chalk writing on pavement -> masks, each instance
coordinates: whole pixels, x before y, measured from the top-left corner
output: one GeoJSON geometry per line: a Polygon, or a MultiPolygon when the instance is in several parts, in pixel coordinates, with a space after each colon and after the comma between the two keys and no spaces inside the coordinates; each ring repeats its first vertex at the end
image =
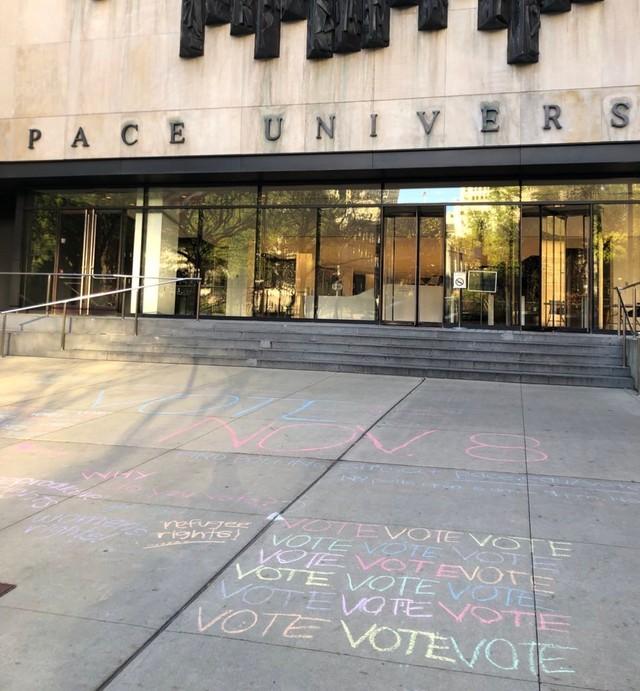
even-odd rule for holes
{"type": "Polygon", "coordinates": [[[523,678],[537,678],[539,667],[543,672],[570,676],[575,670],[579,652],[571,643],[571,618],[555,607],[554,598],[565,564],[573,556],[570,542],[447,530],[280,517],[261,541],[235,561],[192,610],[191,624],[196,632],[280,643],[296,641],[299,646],[487,674],[509,674],[523,678]]]}
{"type": "Polygon", "coordinates": [[[250,528],[251,523],[225,520],[190,519],[192,520],[176,520],[164,521],[161,530],[157,532],[156,537],[160,542],[146,546],[145,549],[154,549],[174,546],[198,544],[222,544],[238,540],[242,533],[250,528]]]}

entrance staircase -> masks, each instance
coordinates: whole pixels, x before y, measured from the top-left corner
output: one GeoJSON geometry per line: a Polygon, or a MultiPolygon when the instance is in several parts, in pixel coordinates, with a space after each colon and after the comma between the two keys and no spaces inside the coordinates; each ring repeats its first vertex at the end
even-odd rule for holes
{"type": "Polygon", "coordinates": [[[61,318],[32,315],[13,315],[9,323],[8,352],[12,355],[107,360],[297,369],[529,383],[620,388],[634,388],[629,368],[622,366],[622,341],[614,335],[521,332],[320,323],[267,322],[235,320],[140,319],[139,336],[133,335],[133,320],[107,317],[70,317],[68,321],[65,351],[60,350],[61,318]]]}

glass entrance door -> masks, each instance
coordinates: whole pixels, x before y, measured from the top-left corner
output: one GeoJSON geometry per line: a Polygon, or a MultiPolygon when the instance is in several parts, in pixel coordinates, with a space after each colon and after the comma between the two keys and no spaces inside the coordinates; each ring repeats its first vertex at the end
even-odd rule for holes
{"type": "MultiPolygon", "coordinates": [[[[83,281],[79,274],[83,273],[85,254],[87,213],[82,211],[61,212],[58,239],[58,255],[56,273],[69,275],[59,276],[55,282],[53,300],[63,300],[80,296],[83,292],[83,281]]],[[[72,307],[79,309],[79,304],[72,307]]]]}
{"type": "MultiPolygon", "coordinates": [[[[125,280],[110,278],[96,278],[94,275],[130,273],[131,269],[133,235],[131,222],[123,224],[123,212],[97,211],[91,209],[82,211],[63,211],[60,215],[57,261],[57,273],[61,274],[54,283],[53,292],[53,299],[60,300],[123,288],[125,280]]],[[[108,310],[118,310],[121,303],[118,295],[96,298],[90,302],[84,299],[71,304],[71,308],[79,311],[89,313],[89,309],[108,310]]]]}
{"type": "Polygon", "coordinates": [[[441,324],[443,320],[444,290],[444,213],[440,209],[420,208],[392,208],[385,208],[382,250],[382,321],[389,323],[417,324],[422,323],[441,324]]]}
{"type": "Polygon", "coordinates": [[[590,270],[589,251],[591,228],[591,215],[589,206],[562,205],[558,206],[526,207],[523,212],[522,239],[522,327],[552,329],[585,330],[590,329],[590,270]]]}

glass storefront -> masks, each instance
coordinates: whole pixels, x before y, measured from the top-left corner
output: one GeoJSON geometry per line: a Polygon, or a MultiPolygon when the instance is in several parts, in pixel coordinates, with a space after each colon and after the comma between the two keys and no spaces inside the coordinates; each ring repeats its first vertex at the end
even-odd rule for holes
{"type": "Polygon", "coordinates": [[[110,297],[91,302],[91,311],[138,310],[147,315],[193,315],[198,303],[202,317],[219,317],[323,320],[504,329],[614,330],[618,323],[616,288],[640,281],[640,181],[573,182],[569,183],[530,182],[472,186],[393,185],[177,187],[79,191],[54,190],[30,193],[25,199],[26,247],[25,277],[22,289],[23,303],[30,304],[122,287],[129,281],[146,287],[140,301],[110,297]],[[199,291],[195,282],[156,286],[162,278],[200,278],[199,291]],[[460,290],[453,281],[455,274],[466,276],[466,288],[460,290]]]}

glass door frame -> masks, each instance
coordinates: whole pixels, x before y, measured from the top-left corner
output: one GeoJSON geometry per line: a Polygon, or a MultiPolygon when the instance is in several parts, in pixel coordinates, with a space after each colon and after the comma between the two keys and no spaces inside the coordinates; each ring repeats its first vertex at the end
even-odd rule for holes
{"type": "MultiPolygon", "coordinates": [[[[128,209],[99,209],[91,207],[84,208],[65,208],[59,210],[57,219],[56,246],[53,271],[56,275],[52,282],[51,300],[56,300],[59,291],[58,284],[63,277],[60,270],[61,261],[63,217],[84,215],[84,222],[81,265],[76,273],[81,274],[93,274],[95,267],[96,238],[98,217],[101,214],[119,217],[119,228],[117,236],[112,239],[118,242],[118,264],[115,273],[120,274],[124,273],[125,235],[125,219],[128,209]]],[[[78,279],[80,290],[79,296],[90,295],[93,289],[93,281],[91,275],[85,275],[78,279]]],[[[78,314],[90,314],[90,300],[81,299],[77,303],[78,314]]],[[[113,285],[105,290],[124,288],[123,283],[127,280],[120,278],[114,281],[113,285]]],[[[116,311],[120,311],[122,296],[118,294],[117,299],[116,311]]],[[[72,309],[76,308],[72,302],[72,309]]]]}
{"type": "MultiPolygon", "coordinates": [[[[579,333],[593,333],[596,329],[594,328],[595,320],[594,279],[595,275],[594,266],[594,202],[540,202],[529,202],[521,204],[520,225],[520,294],[521,298],[520,321],[520,329],[524,331],[579,333]],[[560,211],[567,208],[572,209],[586,209],[587,213],[582,216],[588,219],[588,234],[586,239],[587,303],[585,315],[587,320],[587,326],[582,328],[571,328],[566,326],[545,326],[543,322],[544,306],[542,285],[545,279],[545,272],[542,254],[542,246],[544,227],[543,221],[544,217],[543,213],[545,209],[556,209],[560,211]],[[523,225],[526,209],[536,209],[538,222],[538,241],[540,268],[540,291],[538,308],[540,317],[540,322],[538,326],[527,326],[522,323],[525,311],[522,307],[523,289],[523,277],[524,273],[522,269],[523,253],[523,225]]],[[[565,291],[566,289],[566,274],[565,276],[565,291]]]]}
{"type": "MultiPolygon", "coordinates": [[[[442,244],[441,259],[443,271],[446,271],[446,206],[434,204],[410,204],[406,205],[399,204],[395,205],[383,205],[380,227],[379,257],[378,261],[379,281],[379,304],[378,323],[387,325],[410,326],[440,327],[444,326],[446,291],[443,291],[442,306],[443,319],[439,322],[420,322],[420,276],[421,272],[420,257],[421,230],[420,219],[424,217],[434,217],[443,219],[442,228],[442,244]],[[409,218],[413,216],[415,227],[416,239],[415,243],[414,298],[414,319],[408,321],[388,320],[384,319],[385,259],[386,219],[399,217],[409,218]]],[[[443,285],[446,284],[446,276],[443,276],[443,285]]]]}

